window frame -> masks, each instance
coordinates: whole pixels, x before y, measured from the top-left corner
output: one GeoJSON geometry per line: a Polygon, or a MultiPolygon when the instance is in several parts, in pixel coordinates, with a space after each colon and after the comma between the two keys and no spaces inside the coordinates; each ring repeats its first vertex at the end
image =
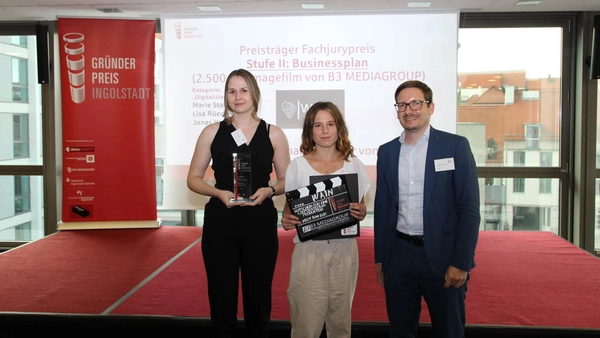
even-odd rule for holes
{"type": "MultiPolygon", "coordinates": [[[[57,159],[60,159],[60,145],[57,150],[58,139],[57,132],[60,128],[60,100],[55,99],[59,92],[56,87],[59,83],[55,68],[50,66],[51,72],[50,82],[41,86],[42,124],[41,128],[42,138],[42,151],[44,155],[42,164],[24,165],[14,164],[0,165],[0,176],[37,176],[42,177],[43,185],[43,200],[44,234],[48,235],[57,231],[58,217],[58,202],[60,198],[60,180],[57,159]]],[[[55,54],[54,42],[57,34],[57,21],[29,21],[25,22],[0,22],[0,36],[36,36],[36,25],[42,25],[48,26],[48,52],[51,56],[55,54]]],[[[28,242],[32,239],[10,241],[0,241],[0,249],[10,249],[28,242]]],[[[38,85],[35,83],[27,83],[28,87],[38,85]]],[[[54,62],[51,57],[50,63],[54,62]]]]}
{"type": "Polygon", "coordinates": [[[492,178],[520,178],[524,179],[531,178],[547,178],[559,180],[559,204],[560,216],[559,235],[570,241],[573,237],[573,232],[568,223],[572,218],[572,200],[570,196],[573,179],[572,174],[569,169],[570,165],[573,161],[573,124],[574,106],[569,97],[575,88],[574,68],[573,64],[576,57],[576,30],[572,29],[577,21],[577,13],[550,12],[530,13],[473,13],[467,12],[460,14],[459,28],[506,28],[561,27],[563,32],[562,51],[560,108],[561,114],[559,164],[555,167],[542,167],[526,166],[504,167],[486,166],[477,168],[479,179],[492,178]]]}

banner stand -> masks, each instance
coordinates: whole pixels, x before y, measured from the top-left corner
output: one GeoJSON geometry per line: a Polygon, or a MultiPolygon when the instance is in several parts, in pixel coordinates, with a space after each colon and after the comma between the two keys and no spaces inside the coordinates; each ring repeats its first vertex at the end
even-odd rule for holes
{"type": "Polygon", "coordinates": [[[159,228],[161,223],[157,218],[155,142],[155,101],[154,84],[156,20],[76,18],[58,18],[62,119],[62,151],[63,161],[62,218],[58,225],[58,230],[146,228],[159,228]]]}
{"type": "Polygon", "coordinates": [[[57,229],[60,230],[82,230],[105,229],[129,229],[152,228],[160,228],[162,221],[159,219],[157,220],[124,221],[88,222],[67,222],[59,221],[57,229]]]}

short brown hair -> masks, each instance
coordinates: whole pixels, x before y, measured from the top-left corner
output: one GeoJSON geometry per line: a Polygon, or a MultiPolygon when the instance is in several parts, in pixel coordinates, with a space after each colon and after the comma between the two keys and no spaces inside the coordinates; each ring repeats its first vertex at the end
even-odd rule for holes
{"type": "Polygon", "coordinates": [[[400,92],[405,89],[408,88],[415,88],[419,89],[423,92],[424,96],[424,100],[429,102],[429,104],[433,102],[433,93],[430,87],[426,84],[420,81],[416,80],[412,80],[402,83],[396,90],[394,96],[394,102],[397,103],[397,98],[400,92]]]}

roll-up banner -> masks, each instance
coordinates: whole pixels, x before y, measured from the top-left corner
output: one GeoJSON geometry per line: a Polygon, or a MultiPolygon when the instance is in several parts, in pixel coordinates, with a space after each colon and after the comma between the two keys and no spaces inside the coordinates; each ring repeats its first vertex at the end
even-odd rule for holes
{"type": "Polygon", "coordinates": [[[62,153],[63,163],[62,220],[58,226],[58,230],[77,229],[124,228],[155,228],[161,225],[157,219],[156,202],[154,113],[155,20],[98,19],[82,18],[58,18],[62,111],[62,153]]]}

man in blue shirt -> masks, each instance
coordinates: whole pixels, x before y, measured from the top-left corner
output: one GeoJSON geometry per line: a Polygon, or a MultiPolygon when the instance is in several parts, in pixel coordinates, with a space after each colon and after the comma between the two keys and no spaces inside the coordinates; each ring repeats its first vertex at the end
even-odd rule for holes
{"type": "Polygon", "coordinates": [[[374,207],[375,253],[378,280],[385,290],[387,310],[390,323],[391,337],[416,337],[420,317],[422,296],[427,304],[436,337],[464,337],[466,284],[471,270],[475,265],[474,258],[480,222],[478,181],[475,162],[467,139],[461,136],[440,131],[430,126],[430,119],[435,107],[432,90],[425,83],[418,81],[408,81],[401,84],[394,94],[397,117],[404,130],[400,136],[381,146],[378,151],[377,168],[377,186],[374,207]]]}

